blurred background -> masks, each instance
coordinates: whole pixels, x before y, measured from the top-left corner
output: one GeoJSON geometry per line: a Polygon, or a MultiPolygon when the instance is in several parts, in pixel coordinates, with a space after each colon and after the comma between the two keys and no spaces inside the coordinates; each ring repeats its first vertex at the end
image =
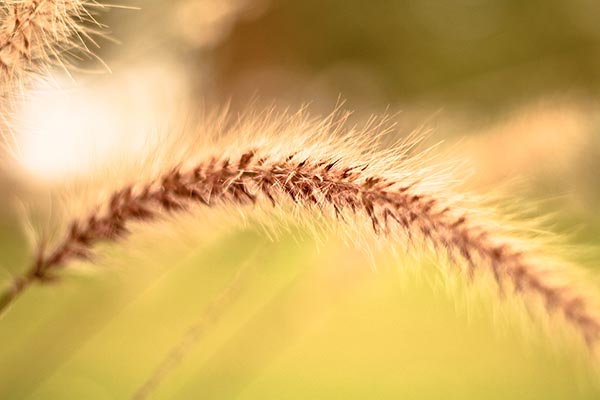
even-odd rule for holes
{"type": "MultiPolygon", "coordinates": [[[[504,186],[507,206],[526,209],[529,217],[551,216],[545,228],[563,236],[571,259],[597,277],[600,258],[600,109],[600,3],[592,0],[462,0],[447,2],[428,0],[162,0],[122,1],[118,4],[140,8],[103,10],[95,17],[110,27],[112,41],[101,39],[97,53],[111,69],[90,61],[70,79],[58,70],[51,80],[37,82],[13,119],[15,135],[0,172],[0,284],[24,270],[31,256],[22,224],[22,205],[73,179],[113,163],[116,157],[140,155],[148,138],[201,111],[229,105],[233,114],[274,105],[294,111],[306,103],[312,114],[328,115],[342,100],[358,122],[374,114],[392,114],[398,137],[420,129],[471,168],[470,186],[483,193],[504,186]]],[[[495,304],[494,298],[459,284],[448,287],[432,261],[415,261],[376,253],[374,261],[358,249],[348,248],[334,238],[316,239],[299,227],[291,227],[273,239],[254,223],[214,230],[220,219],[208,211],[203,226],[168,241],[172,229],[161,223],[155,242],[136,244],[146,256],[134,256],[118,246],[107,250],[113,263],[92,273],[68,272],[58,285],[31,288],[0,321],[0,397],[10,399],[122,399],[138,393],[141,398],[290,399],[297,398],[462,398],[591,399],[600,397],[597,376],[569,344],[556,340],[508,305],[495,304]]]]}

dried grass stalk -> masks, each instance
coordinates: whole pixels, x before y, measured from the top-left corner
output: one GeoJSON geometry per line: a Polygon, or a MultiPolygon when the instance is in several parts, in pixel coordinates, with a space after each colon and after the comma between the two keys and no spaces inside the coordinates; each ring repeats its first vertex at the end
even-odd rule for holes
{"type": "Polygon", "coordinates": [[[104,205],[84,218],[73,221],[63,239],[48,253],[40,246],[37,258],[27,273],[14,281],[0,303],[0,308],[5,307],[29,285],[54,280],[62,267],[75,260],[85,260],[92,257],[94,246],[101,242],[118,242],[127,235],[131,224],[137,221],[152,221],[166,214],[184,213],[194,206],[210,207],[231,205],[246,206],[265,201],[277,209],[289,203],[304,209],[317,210],[351,226],[367,221],[374,236],[387,238],[398,246],[409,247],[424,252],[430,247],[442,258],[447,257],[469,277],[480,272],[491,273],[504,293],[511,289],[532,305],[542,299],[549,314],[563,317],[593,349],[600,341],[600,316],[594,295],[573,278],[570,269],[541,254],[539,249],[505,229],[477,209],[457,199],[422,155],[410,156],[407,151],[412,145],[400,145],[401,150],[390,153],[373,152],[372,139],[364,133],[339,136],[340,126],[327,122],[301,122],[290,119],[268,124],[247,124],[233,128],[233,144],[216,150],[214,156],[203,155],[203,159],[186,166],[182,163],[161,173],[157,179],[124,187],[114,192],[104,205]],[[262,140],[246,140],[248,148],[240,144],[240,133],[249,130],[266,132],[262,140]],[[272,132],[287,124],[286,132],[277,138],[272,132]]]}
{"type": "Polygon", "coordinates": [[[86,46],[86,42],[95,44],[92,36],[100,34],[101,25],[94,19],[91,10],[104,7],[92,0],[5,0],[0,5],[0,94],[3,100],[16,90],[20,90],[24,84],[26,77],[33,74],[47,75],[49,67],[57,65],[67,70],[71,59],[77,59],[84,55],[93,55],[86,46]]]}

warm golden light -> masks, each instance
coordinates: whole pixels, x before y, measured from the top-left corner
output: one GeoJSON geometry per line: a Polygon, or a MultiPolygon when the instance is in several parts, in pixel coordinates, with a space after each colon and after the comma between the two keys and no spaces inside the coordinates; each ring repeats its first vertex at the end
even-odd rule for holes
{"type": "Polygon", "coordinates": [[[599,0],[544,1],[498,0],[415,1],[307,0],[0,0],[0,400],[7,399],[393,399],[600,399],[600,111],[600,4],[599,0]]]}
{"type": "Polygon", "coordinates": [[[22,109],[19,120],[24,122],[19,134],[20,161],[24,169],[42,179],[54,179],[88,172],[94,162],[108,156],[118,140],[118,122],[113,112],[96,98],[88,96],[80,91],[69,91],[47,87],[40,89],[22,109]]]}
{"type": "Polygon", "coordinates": [[[71,81],[56,83],[41,82],[28,100],[23,105],[17,117],[16,130],[19,163],[26,172],[42,180],[49,181],[86,175],[123,157],[131,157],[143,151],[150,137],[158,133],[165,122],[169,120],[184,91],[184,81],[174,68],[157,63],[143,66],[133,66],[116,74],[104,77],[111,83],[101,81],[91,85],[71,81]]]}

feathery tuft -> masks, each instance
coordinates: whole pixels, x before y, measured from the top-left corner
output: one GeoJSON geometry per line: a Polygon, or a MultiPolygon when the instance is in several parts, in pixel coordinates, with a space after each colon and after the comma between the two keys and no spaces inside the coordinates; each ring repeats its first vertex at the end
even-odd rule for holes
{"type": "Polygon", "coordinates": [[[6,0],[0,6],[0,94],[3,99],[10,95],[13,91],[21,89],[27,75],[46,75],[49,67],[57,65],[67,70],[71,64],[70,59],[83,55],[93,56],[86,46],[86,42],[96,44],[91,36],[100,34],[101,25],[94,19],[91,9],[104,7],[92,0],[6,0]]]}
{"type": "Polygon", "coordinates": [[[384,125],[371,122],[366,131],[346,127],[344,119],[336,120],[333,116],[325,120],[308,119],[301,114],[281,118],[269,113],[263,118],[248,118],[232,125],[221,121],[205,125],[218,140],[210,144],[196,138],[190,144],[176,143],[175,150],[180,156],[171,155],[171,167],[160,166],[154,178],[126,185],[115,191],[97,208],[86,216],[74,219],[65,235],[48,253],[44,247],[38,248],[38,256],[28,272],[16,280],[5,296],[5,305],[29,285],[56,279],[59,271],[71,261],[91,259],[96,243],[119,241],[129,233],[133,223],[185,213],[195,207],[251,206],[269,203],[275,210],[290,205],[305,210],[312,210],[352,228],[368,224],[373,236],[386,239],[393,246],[425,252],[429,247],[441,258],[449,258],[469,280],[480,274],[492,275],[503,293],[511,291],[533,305],[541,299],[548,313],[566,320],[594,350],[600,343],[600,312],[594,295],[575,278],[572,269],[544,254],[543,249],[512,231],[490,212],[479,208],[456,194],[448,174],[431,163],[427,152],[415,153],[415,138],[400,144],[392,151],[376,151],[376,134],[385,131],[384,125]]]}

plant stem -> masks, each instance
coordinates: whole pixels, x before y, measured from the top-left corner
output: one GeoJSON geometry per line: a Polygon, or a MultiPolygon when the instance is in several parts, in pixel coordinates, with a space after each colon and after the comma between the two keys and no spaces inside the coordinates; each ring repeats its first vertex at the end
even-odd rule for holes
{"type": "Polygon", "coordinates": [[[16,299],[23,291],[27,287],[34,281],[35,277],[31,274],[24,275],[26,276],[16,278],[0,292],[0,316],[2,316],[16,299]]]}

